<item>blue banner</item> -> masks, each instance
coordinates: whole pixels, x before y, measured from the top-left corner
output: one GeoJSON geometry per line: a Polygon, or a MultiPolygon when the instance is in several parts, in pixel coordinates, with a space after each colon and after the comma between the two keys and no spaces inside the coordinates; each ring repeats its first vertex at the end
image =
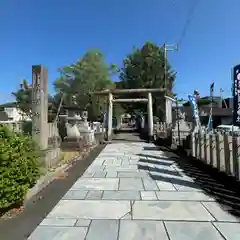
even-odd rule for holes
{"type": "Polygon", "coordinates": [[[232,124],[236,126],[240,126],[240,65],[236,65],[233,69],[233,122],[232,124]]]}
{"type": "Polygon", "coordinates": [[[195,118],[196,124],[200,129],[201,125],[199,116],[198,107],[197,105],[195,96],[190,95],[188,96],[189,100],[193,113],[193,117],[195,118]]]}
{"type": "Polygon", "coordinates": [[[212,110],[210,113],[208,124],[208,131],[212,131],[212,110]]]}

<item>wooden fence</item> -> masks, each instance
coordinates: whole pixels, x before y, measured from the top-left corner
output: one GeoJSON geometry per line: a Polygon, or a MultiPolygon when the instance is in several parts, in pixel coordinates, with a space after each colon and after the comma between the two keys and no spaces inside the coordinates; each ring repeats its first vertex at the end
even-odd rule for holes
{"type": "Polygon", "coordinates": [[[196,158],[218,169],[219,171],[224,172],[228,175],[233,176],[238,180],[240,180],[240,136],[232,136],[228,134],[214,133],[192,133],[191,138],[191,155],[196,158]]]}

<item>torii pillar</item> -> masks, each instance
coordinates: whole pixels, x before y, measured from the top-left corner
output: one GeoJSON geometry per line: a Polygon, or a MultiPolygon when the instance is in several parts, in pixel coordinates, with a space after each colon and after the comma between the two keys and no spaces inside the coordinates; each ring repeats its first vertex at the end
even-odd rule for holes
{"type": "Polygon", "coordinates": [[[149,141],[153,140],[153,116],[152,97],[152,93],[155,92],[165,92],[165,88],[156,88],[152,89],[124,89],[106,90],[98,92],[94,92],[91,94],[102,95],[108,95],[108,116],[107,125],[108,125],[106,134],[109,141],[111,139],[112,133],[112,127],[113,107],[113,102],[115,103],[128,102],[148,102],[148,112],[149,132],[149,141]],[[144,98],[126,99],[113,99],[113,94],[130,94],[132,93],[148,93],[148,98],[144,98]]]}
{"type": "Polygon", "coordinates": [[[148,92],[148,118],[149,134],[148,132],[149,141],[152,142],[154,138],[153,137],[154,133],[153,135],[153,113],[152,98],[152,93],[150,92],[148,92]]]}
{"type": "Polygon", "coordinates": [[[112,132],[112,126],[113,110],[113,96],[111,92],[109,92],[108,97],[108,121],[107,136],[108,141],[111,140],[112,132]]]}
{"type": "Polygon", "coordinates": [[[166,114],[165,118],[165,122],[168,124],[172,124],[172,106],[173,102],[176,102],[176,100],[168,96],[165,96],[165,114],[166,114]]]}

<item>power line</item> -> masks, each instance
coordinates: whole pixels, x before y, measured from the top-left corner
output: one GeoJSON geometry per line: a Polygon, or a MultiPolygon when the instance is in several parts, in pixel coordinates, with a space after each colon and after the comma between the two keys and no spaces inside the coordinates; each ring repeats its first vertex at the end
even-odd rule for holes
{"type": "Polygon", "coordinates": [[[179,47],[186,35],[188,29],[193,18],[195,10],[197,6],[197,4],[199,0],[194,0],[193,3],[193,4],[190,8],[187,15],[186,21],[184,25],[183,29],[180,35],[180,37],[178,43],[178,47],[179,47]]]}

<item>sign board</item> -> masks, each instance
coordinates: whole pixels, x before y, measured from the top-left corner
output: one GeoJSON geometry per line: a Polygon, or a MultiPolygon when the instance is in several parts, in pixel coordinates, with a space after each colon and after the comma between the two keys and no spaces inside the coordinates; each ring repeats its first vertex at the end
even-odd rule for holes
{"type": "Polygon", "coordinates": [[[233,69],[233,125],[238,126],[240,126],[240,64],[238,65],[236,65],[233,69]]]}

